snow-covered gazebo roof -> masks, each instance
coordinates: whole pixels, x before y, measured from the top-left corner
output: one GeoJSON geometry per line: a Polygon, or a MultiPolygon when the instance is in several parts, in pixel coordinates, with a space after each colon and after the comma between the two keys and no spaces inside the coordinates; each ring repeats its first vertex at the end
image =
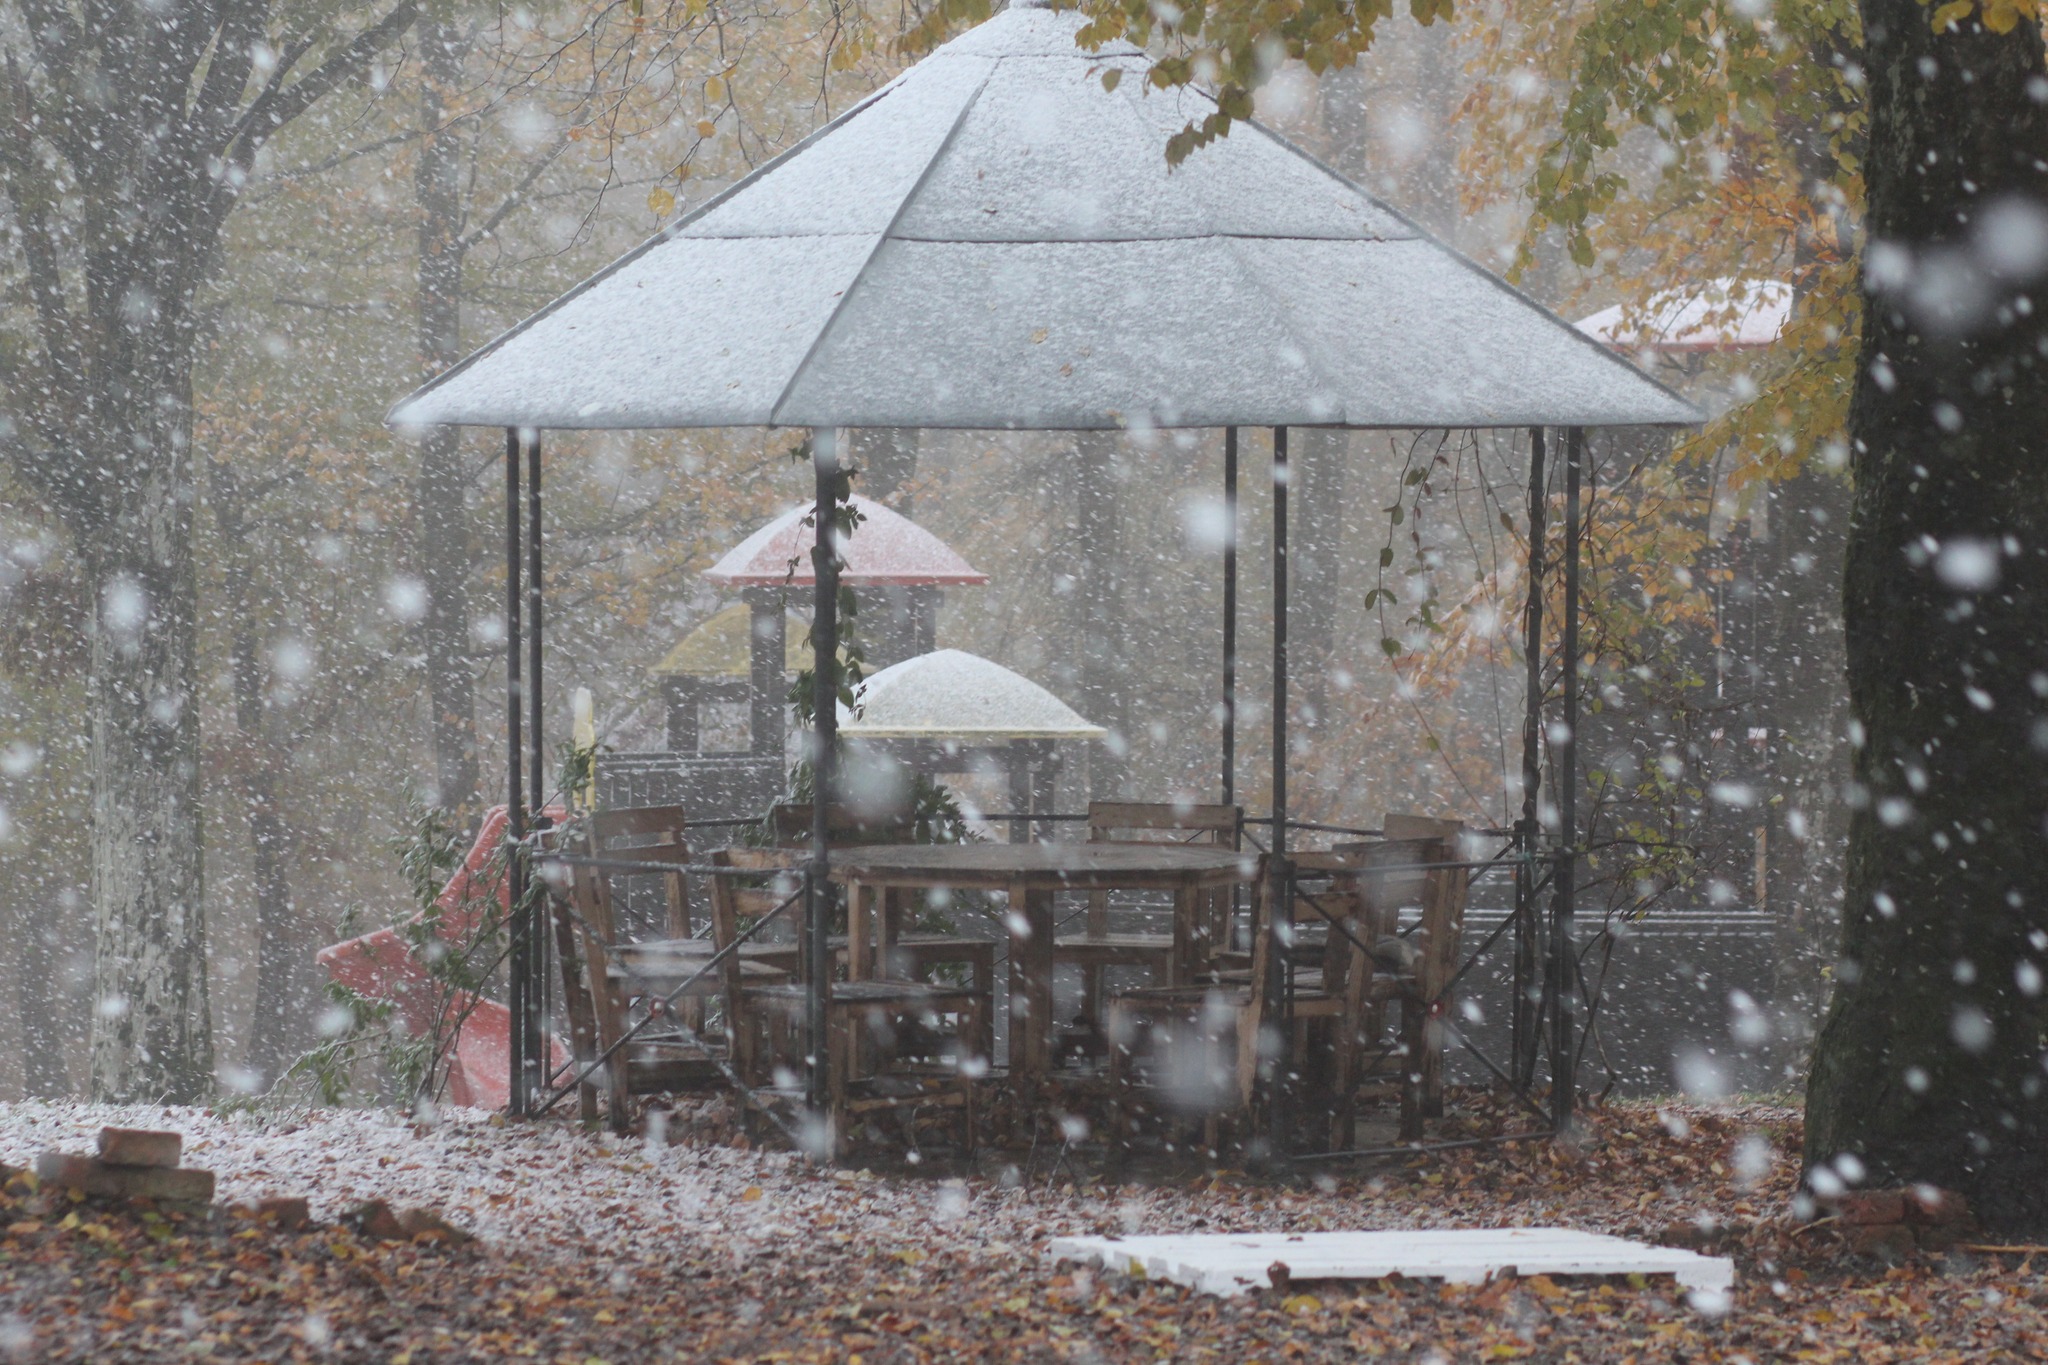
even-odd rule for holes
{"type": "Polygon", "coordinates": [[[1045,688],[990,660],[956,649],[941,649],[882,668],[864,681],[857,696],[861,708],[858,720],[842,706],[839,733],[849,739],[925,739],[987,744],[1017,739],[1089,740],[1104,737],[1108,731],[1084,719],[1045,688]]]}
{"type": "Polygon", "coordinates": [[[1575,326],[1583,333],[1617,349],[1670,352],[1711,352],[1762,349],[1775,343],[1789,319],[1793,298],[1793,287],[1781,280],[1724,277],[1653,294],[1642,308],[1632,310],[1617,304],[1581,319],[1575,326]]]}
{"type": "MultiPolygon", "coordinates": [[[[850,500],[863,519],[841,546],[840,582],[848,586],[980,586],[989,579],[943,541],[894,510],[856,493],[850,500]]],[[[815,505],[804,503],[785,512],[750,534],[702,575],[707,581],[727,587],[809,585],[815,582],[811,554],[815,541],[815,530],[803,523],[815,505]]]]}
{"type": "Polygon", "coordinates": [[[1691,424],[1701,417],[1691,405],[1271,132],[1248,121],[1170,170],[1163,151],[1169,135],[1216,108],[1207,94],[1150,87],[1143,53],[1123,42],[1085,53],[1073,44],[1083,16],[1013,3],[397,405],[393,422],[565,428],[760,426],[1105,429],[1148,426],[1313,425],[1404,427],[1691,424]]]}

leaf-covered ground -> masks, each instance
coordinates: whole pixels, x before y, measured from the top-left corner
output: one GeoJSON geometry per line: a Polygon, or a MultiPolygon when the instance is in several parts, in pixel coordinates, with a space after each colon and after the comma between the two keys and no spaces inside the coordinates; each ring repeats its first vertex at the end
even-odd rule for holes
{"type": "Polygon", "coordinates": [[[47,1147],[87,1151],[100,1124],[175,1127],[187,1133],[186,1163],[216,1170],[223,1204],[308,1194],[321,1227],[295,1234],[227,1214],[146,1213],[33,1192],[18,1180],[0,1198],[0,1360],[117,1362],[130,1360],[565,1361],[1335,1360],[1896,1361],[2048,1359],[2048,1286],[2028,1254],[1952,1253],[1890,1266],[1844,1254],[1829,1227],[1800,1231],[1783,1216],[1799,1122],[1789,1109],[1609,1107],[1574,1151],[1546,1144],[1454,1152],[1381,1169],[1324,1172],[1288,1184],[1188,1169],[1113,1187],[1038,1159],[990,1157],[975,1174],[812,1172],[786,1156],[697,1143],[680,1120],[663,1140],[613,1141],[558,1124],[512,1125],[464,1112],[418,1127],[376,1112],[325,1113],[286,1127],[184,1109],[0,1106],[0,1161],[22,1166],[47,1147]],[[1667,1283],[1511,1281],[1454,1290],[1417,1282],[1305,1287],[1226,1301],[1045,1263],[1046,1239],[1073,1232],[1351,1228],[1555,1224],[1657,1237],[1679,1224],[1739,1259],[1733,1303],[1691,1305],[1667,1283]],[[335,1221],[367,1197],[438,1208],[482,1238],[473,1245],[376,1242],[335,1221]]]}

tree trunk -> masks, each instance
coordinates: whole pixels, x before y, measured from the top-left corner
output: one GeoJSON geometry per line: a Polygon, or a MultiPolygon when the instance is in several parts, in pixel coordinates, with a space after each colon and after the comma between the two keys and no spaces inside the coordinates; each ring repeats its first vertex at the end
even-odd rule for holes
{"type": "MultiPolygon", "coordinates": [[[[213,1055],[206,975],[201,838],[199,707],[196,692],[196,586],[192,545],[193,497],[186,432],[152,432],[164,445],[108,523],[81,545],[99,593],[93,619],[89,698],[93,763],[91,889],[97,935],[92,1052],[92,1093],[96,1101],[201,1102],[213,1092],[213,1055]]],[[[167,395],[171,411],[189,412],[175,395],[167,395]]]]}
{"type": "Polygon", "coordinates": [[[14,950],[19,1018],[23,1040],[23,1087],[25,1095],[36,1098],[61,1098],[70,1095],[70,1082],[65,1060],[64,1035],[59,1023],[55,986],[57,965],[55,908],[46,894],[37,894],[16,923],[20,937],[14,950]]]}
{"type": "Polygon", "coordinates": [[[1971,19],[1939,36],[1919,0],[1864,0],[1870,114],[1864,351],[1850,406],[1856,488],[1843,585],[1851,705],[1863,732],[1855,769],[1861,796],[1849,825],[1842,964],[1809,1084],[1807,1155],[1813,1163],[1855,1152],[1876,1184],[1923,1180],[1962,1191],[1985,1220],[2010,1227],[2048,1227],[2048,1132],[2042,1094],[2042,974],[2048,959],[2048,774],[2039,655],[2048,638],[2048,447],[2043,309],[2022,296],[2048,261],[2048,128],[2033,90],[2044,80],[2042,34],[2031,20],[2000,37],[1971,19]]]}
{"type": "Polygon", "coordinates": [[[264,662],[251,565],[265,555],[261,544],[252,544],[244,493],[233,464],[215,463],[211,497],[216,526],[230,557],[222,591],[230,621],[230,683],[235,721],[240,740],[235,768],[248,824],[257,942],[257,967],[251,1029],[246,1062],[265,1085],[276,1079],[310,1037],[311,997],[305,978],[313,947],[302,940],[303,926],[292,899],[289,875],[290,834],[282,814],[279,795],[287,750],[279,741],[267,692],[271,674],[264,662]]]}
{"type": "MultiPolygon", "coordinates": [[[[468,592],[474,556],[458,427],[434,427],[421,437],[414,516],[426,604],[423,626],[431,708],[436,805],[455,812],[473,803],[479,786],[468,592]]],[[[464,56],[471,42],[466,30],[424,19],[419,27],[424,65],[420,118],[424,132],[415,177],[418,224],[418,341],[425,375],[439,374],[461,359],[461,286],[466,251],[461,176],[465,160],[463,139],[448,120],[443,94],[460,88],[464,56]]]]}

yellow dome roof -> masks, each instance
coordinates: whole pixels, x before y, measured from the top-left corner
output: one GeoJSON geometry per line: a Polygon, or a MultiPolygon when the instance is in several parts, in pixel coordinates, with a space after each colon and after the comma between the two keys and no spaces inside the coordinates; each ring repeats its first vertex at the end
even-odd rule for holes
{"type": "MultiPolygon", "coordinates": [[[[655,674],[747,678],[751,672],[751,645],[749,635],[752,614],[749,605],[738,602],[719,611],[688,632],[651,671],[655,674]]],[[[809,660],[804,642],[808,624],[794,615],[786,615],[784,672],[797,673],[809,660]]]]}

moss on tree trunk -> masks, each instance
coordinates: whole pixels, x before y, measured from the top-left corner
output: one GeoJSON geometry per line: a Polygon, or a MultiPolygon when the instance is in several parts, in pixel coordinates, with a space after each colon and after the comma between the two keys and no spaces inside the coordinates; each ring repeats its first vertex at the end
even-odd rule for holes
{"type": "Polygon", "coordinates": [[[1875,1184],[1925,1180],[1964,1191],[1987,1221],[2012,1226],[2048,1226],[2040,973],[2048,968],[2048,701],[2048,329],[2033,296],[2048,269],[2048,93],[2041,34],[2031,22],[1995,35],[1973,16],[1940,35],[1920,0],[1864,0],[1869,115],[1866,314],[1862,357],[1850,412],[1856,491],[1843,584],[1851,706],[1862,731],[1852,795],[1841,966],[1809,1082],[1808,1161],[1857,1153],[1875,1184]]]}

